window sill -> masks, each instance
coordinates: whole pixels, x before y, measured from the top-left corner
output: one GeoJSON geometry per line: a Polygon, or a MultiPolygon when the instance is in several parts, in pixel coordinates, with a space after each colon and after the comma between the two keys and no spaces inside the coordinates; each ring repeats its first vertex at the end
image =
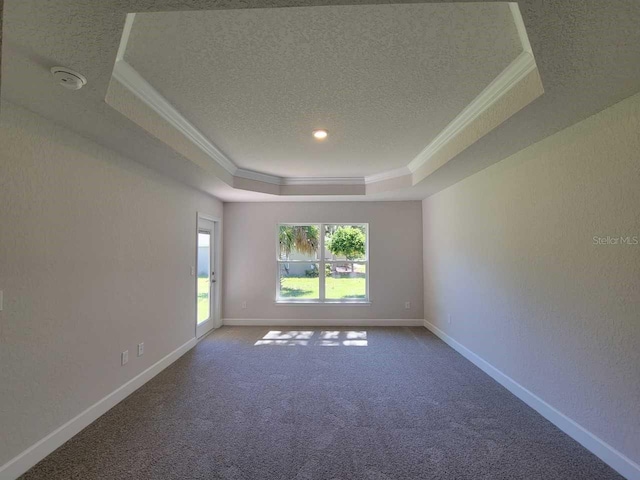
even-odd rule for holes
{"type": "Polygon", "coordinates": [[[330,306],[370,306],[372,302],[368,301],[302,301],[280,300],[276,300],[275,303],[277,305],[281,305],[285,306],[290,305],[295,305],[299,306],[303,305],[314,306],[323,306],[321,305],[330,306]]]}

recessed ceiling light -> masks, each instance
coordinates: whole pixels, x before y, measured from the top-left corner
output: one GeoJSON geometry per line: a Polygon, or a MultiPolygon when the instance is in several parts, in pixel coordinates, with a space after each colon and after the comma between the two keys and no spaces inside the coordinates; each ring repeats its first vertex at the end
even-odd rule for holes
{"type": "Polygon", "coordinates": [[[327,130],[321,129],[317,129],[312,132],[312,133],[314,137],[315,138],[319,140],[323,140],[327,138],[328,134],[327,130]]]}

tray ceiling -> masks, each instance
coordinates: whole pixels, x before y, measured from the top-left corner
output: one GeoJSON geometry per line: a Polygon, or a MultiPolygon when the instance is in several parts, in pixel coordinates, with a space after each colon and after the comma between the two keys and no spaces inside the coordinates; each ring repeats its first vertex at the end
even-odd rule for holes
{"type": "Polygon", "coordinates": [[[364,177],[407,166],[424,147],[497,76],[521,53],[522,47],[508,3],[481,4],[418,4],[318,7],[158,13],[142,13],[135,16],[124,55],[126,61],[239,168],[282,177],[364,177]],[[330,138],[320,143],[310,136],[314,128],[327,128],[330,138]]]}
{"type": "MultiPolygon", "coordinates": [[[[224,152],[218,158],[213,141],[188,129],[152,106],[158,97],[144,98],[113,79],[117,57],[127,14],[134,12],[221,12],[234,9],[273,8],[278,11],[331,3],[331,10],[340,4],[367,7],[363,4],[405,4],[394,0],[265,0],[212,2],[208,0],[103,0],[94,3],[83,0],[6,0],[4,9],[2,71],[2,101],[17,104],[76,132],[113,151],[193,187],[227,201],[354,200],[403,200],[424,198],[540,140],[640,91],[640,2],[628,0],[569,2],[541,2],[537,0],[521,0],[508,6],[523,16],[519,32],[525,28],[535,57],[534,70],[528,70],[527,55],[521,54],[429,143],[407,167],[383,172],[374,178],[268,177],[224,162],[224,152]],[[77,93],[62,89],[52,81],[50,67],[61,64],[80,72],[88,78],[88,85],[77,93]],[[545,84],[543,96],[540,80],[545,84]]],[[[412,0],[411,5],[469,5],[455,0],[412,0]]],[[[182,118],[198,132],[191,119],[182,118]]]]}
{"type": "Polygon", "coordinates": [[[491,3],[365,5],[128,14],[106,102],[200,166],[222,176],[224,181],[236,188],[281,195],[357,195],[410,186],[429,174],[432,165],[441,165],[542,93],[534,60],[517,4],[491,3]],[[317,128],[329,130],[329,138],[319,143],[311,134],[317,128]],[[496,105],[509,92],[515,98],[507,105],[496,105]],[[167,128],[167,121],[179,134],[167,128]],[[202,153],[216,164],[211,166],[202,153]]]}

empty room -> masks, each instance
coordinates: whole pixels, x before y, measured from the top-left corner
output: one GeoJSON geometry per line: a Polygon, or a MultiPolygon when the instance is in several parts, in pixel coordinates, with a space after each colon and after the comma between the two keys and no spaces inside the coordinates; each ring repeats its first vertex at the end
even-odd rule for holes
{"type": "Polygon", "coordinates": [[[636,0],[517,1],[271,0],[0,0],[0,480],[223,479],[227,480],[640,479],[640,2],[636,0]]]}

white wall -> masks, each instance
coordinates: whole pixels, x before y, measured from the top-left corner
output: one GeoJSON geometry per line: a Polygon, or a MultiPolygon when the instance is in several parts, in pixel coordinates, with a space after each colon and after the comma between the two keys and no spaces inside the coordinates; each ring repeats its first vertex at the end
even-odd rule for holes
{"type": "Polygon", "coordinates": [[[2,106],[0,130],[0,287],[4,292],[4,309],[0,314],[0,466],[195,336],[195,278],[190,276],[190,265],[195,265],[196,211],[222,217],[222,203],[163,177],[42,118],[5,102],[2,106]],[[135,351],[138,342],[145,342],[145,355],[137,359],[135,351]],[[120,367],[120,353],[129,349],[128,365],[120,367]]]}
{"type": "Polygon", "coordinates": [[[223,292],[223,318],[230,319],[423,319],[422,248],[422,227],[421,202],[402,202],[232,203],[225,203],[224,224],[225,262],[223,292]],[[297,222],[340,222],[369,223],[370,275],[370,306],[333,306],[325,305],[297,306],[275,304],[276,282],[276,227],[278,223],[292,223],[297,222]],[[411,302],[411,309],[405,309],[405,301],[411,302]],[[247,309],[242,308],[242,301],[247,301],[247,309]]]}
{"type": "Polygon", "coordinates": [[[519,153],[423,201],[425,300],[425,319],[626,456],[640,464],[640,245],[594,245],[593,237],[640,236],[640,95],[636,95],[519,153]]]}

